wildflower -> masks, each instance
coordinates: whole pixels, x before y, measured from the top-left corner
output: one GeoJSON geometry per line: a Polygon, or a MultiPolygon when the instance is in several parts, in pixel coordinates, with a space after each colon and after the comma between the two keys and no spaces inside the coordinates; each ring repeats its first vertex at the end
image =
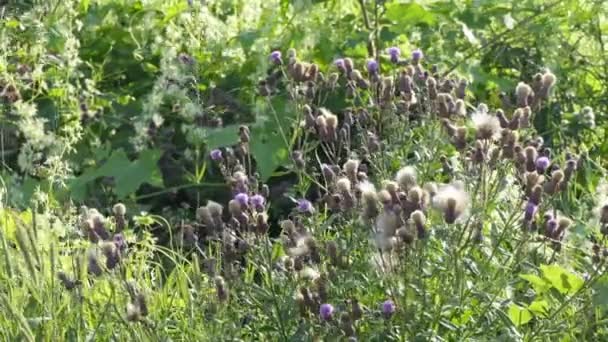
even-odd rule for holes
{"type": "Polygon", "coordinates": [[[396,181],[403,190],[407,190],[411,188],[417,184],[417,180],[416,169],[410,166],[405,166],[398,171],[395,178],[396,181]]]}
{"type": "Polygon", "coordinates": [[[218,162],[222,160],[223,159],[223,155],[221,150],[219,149],[215,149],[210,152],[210,156],[212,160],[218,162]]]}
{"type": "Polygon", "coordinates": [[[320,310],[319,311],[321,319],[327,321],[331,320],[333,316],[334,311],[334,307],[330,304],[325,303],[320,306],[320,310]]]}
{"type": "Polygon", "coordinates": [[[305,199],[301,199],[297,200],[297,210],[301,213],[309,213],[309,214],[314,212],[314,208],[311,202],[305,199]]]}
{"type": "Polygon", "coordinates": [[[373,75],[377,74],[379,70],[379,66],[377,61],[373,59],[369,59],[367,63],[367,68],[368,74],[373,75]]]}
{"type": "Polygon", "coordinates": [[[413,51],[412,52],[412,61],[414,64],[418,64],[420,60],[424,57],[424,55],[421,49],[417,49],[413,51]]]}
{"type": "Polygon", "coordinates": [[[531,201],[530,201],[526,204],[524,212],[524,220],[527,222],[531,222],[533,219],[536,213],[538,208],[536,204],[531,201]]]}
{"type": "Polygon", "coordinates": [[[396,305],[395,304],[391,299],[384,301],[381,306],[381,310],[383,315],[387,318],[390,318],[394,313],[396,309],[396,305]]]}
{"type": "Polygon", "coordinates": [[[263,208],[263,207],[265,203],[265,199],[262,195],[258,194],[251,196],[249,200],[250,200],[251,205],[255,208],[263,208]]]}
{"type": "Polygon", "coordinates": [[[270,61],[275,64],[282,64],[282,60],[281,57],[282,55],[280,51],[276,50],[272,52],[269,57],[270,61]]]}
{"type": "Polygon", "coordinates": [[[397,63],[399,62],[400,53],[401,53],[400,49],[398,47],[394,46],[392,47],[390,47],[387,51],[390,57],[391,62],[396,64],[397,63]]]}
{"type": "Polygon", "coordinates": [[[339,58],[334,61],[334,65],[342,72],[345,72],[346,70],[345,60],[343,58],[339,58]]]}
{"type": "Polygon", "coordinates": [[[497,117],[494,116],[482,111],[476,111],[472,116],[472,120],[476,130],[476,134],[478,139],[489,139],[496,138],[500,130],[500,122],[497,117]]]}
{"type": "Polygon", "coordinates": [[[550,165],[550,161],[548,157],[544,156],[542,156],[536,159],[536,169],[539,174],[540,174],[544,173],[549,166],[550,165]]]}
{"type": "Polygon", "coordinates": [[[462,189],[454,185],[446,185],[439,189],[438,192],[433,199],[434,206],[443,212],[446,223],[451,224],[455,222],[464,212],[468,206],[469,198],[468,194],[462,189]]]}
{"type": "Polygon", "coordinates": [[[249,201],[249,196],[245,193],[238,193],[234,198],[237,202],[243,206],[247,206],[249,201]]]}

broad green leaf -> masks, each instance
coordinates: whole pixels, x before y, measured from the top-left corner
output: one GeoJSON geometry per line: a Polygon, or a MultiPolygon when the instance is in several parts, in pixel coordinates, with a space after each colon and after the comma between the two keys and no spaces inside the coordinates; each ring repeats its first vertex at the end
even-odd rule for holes
{"type": "Polygon", "coordinates": [[[537,315],[545,315],[548,311],[549,305],[547,301],[543,300],[534,300],[528,307],[528,309],[532,312],[537,315]]]}
{"type": "Polygon", "coordinates": [[[520,274],[519,277],[526,280],[531,283],[534,289],[537,293],[542,293],[550,289],[551,287],[551,283],[550,283],[546,280],[536,275],[532,274],[520,274]]]}
{"type": "Polygon", "coordinates": [[[541,265],[540,268],[542,272],[543,277],[550,282],[553,287],[563,294],[568,294],[572,295],[581,288],[584,283],[584,280],[578,276],[568,271],[562,267],[558,265],[541,265]]]}
{"type": "Polygon", "coordinates": [[[436,21],[436,16],[431,12],[425,9],[422,5],[415,3],[398,3],[394,2],[386,5],[386,18],[399,24],[398,27],[403,28],[413,26],[419,24],[433,25],[436,21]]]}
{"type": "Polygon", "coordinates": [[[508,310],[508,315],[514,325],[518,327],[527,323],[533,318],[532,313],[527,309],[513,303],[512,303],[508,310]]]}
{"type": "Polygon", "coordinates": [[[239,125],[229,125],[224,127],[215,129],[210,129],[206,131],[206,137],[207,147],[209,150],[224,146],[231,145],[235,144],[238,140],[238,133],[239,125]]]}

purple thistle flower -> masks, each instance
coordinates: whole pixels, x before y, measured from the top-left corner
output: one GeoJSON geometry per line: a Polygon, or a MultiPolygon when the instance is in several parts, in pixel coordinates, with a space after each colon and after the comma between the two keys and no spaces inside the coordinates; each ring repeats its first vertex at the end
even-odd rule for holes
{"type": "Polygon", "coordinates": [[[416,63],[420,61],[424,56],[423,51],[419,49],[417,49],[412,52],[412,60],[416,63]]]}
{"type": "Polygon", "coordinates": [[[538,209],[537,205],[532,202],[529,201],[526,205],[524,213],[524,219],[527,223],[528,222],[532,221],[533,218],[536,213],[537,209],[538,209]]]}
{"type": "Polygon", "coordinates": [[[113,236],[112,240],[115,245],[119,251],[124,252],[127,246],[126,243],[126,241],[122,233],[118,233],[113,236]]]}
{"type": "Polygon", "coordinates": [[[389,299],[382,303],[381,310],[384,316],[388,318],[395,312],[396,308],[396,307],[395,303],[391,300],[389,299]]]}
{"type": "Polygon", "coordinates": [[[343,72],[346,71],[346,67],[345,62],[343,58],[339,58],[334,61],[334,65],[341,71],[343,72]]]}
{"type": "Polygon", "coordinates": [[[314,212],[314,208],[311,202],[305,199],[301,199],[297,201],[297,210],[301,213],[310,213],[314,212]]]}
{"type": "Polygon", "coordinates": [[[265,202],[265,198],[261,195],[257,194],[250,197],[250,203],[256,208],[264,206],[265,202]]]}
{"type": "Polygon", "coordinates": [[[556,231],[558,227],[558,223],[555,219],[551,219],[547,221],[546,226],[546,236],[549,237],[553,237],[553,236],[556,231]]]}
{"type": "Polygon", "coordinates": [[[376,60],[372,59],[369,59],[367,63],[367,70],[370,75],[372,74],[376,74],[378,72],[379,68],[378,62],[376,60]]]}
{"type": "Polygon", "coordinates": [[[399,48],[395,46],[388,48],[388,54],[390,55],[390,59],[392,63],[398,63],[399,61],[400,54],[401,52],[399,48]]]}
{"type": "Polygon", "coordinates": [[[282,58],[281,60],[282,55],[280,51],[276,50],[272,52],[269,57],[270,61],[275,64],[282,64],[282,58]]]}
{"type": "Polygon", "coordinates": [[[243,206],[247,206],[249,201],[249,196],[245,193],[238,193],[234,198],[237,202],[243,206]]]}
{"type": "Polygon", "coordinates": [[[325,303],[327,304],[322,304],[320,307],[320,316],[323,320],[327,321],[331,320],[333,316],[334,308],[331,304],[329,304],[325,303]]]}
{"type": "Polygon", "coordinates": [[[212,160],[217,162],[222,160],[223,159],[223,155],[221,150],[219,149],[215,149],[210,152],[210,157],[212,160]]]}
{"type": "Polygon", "coordinates": [[[537,171],[540,174],[544,173],[546,171],[550,164],[550,162],[549,158],[545,156],[540,156],[542,157],[537,158],[535,163],[537,171]]]}

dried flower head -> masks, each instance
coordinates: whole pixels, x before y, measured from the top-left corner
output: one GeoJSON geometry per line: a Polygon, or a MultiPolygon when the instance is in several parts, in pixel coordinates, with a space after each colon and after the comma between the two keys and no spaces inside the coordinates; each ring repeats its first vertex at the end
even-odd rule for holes
{"type": "Polygon", "coordinates": [[[407,190],[417,185],[417,178],[416,169],[411,166],[405,166],[398,171],[395,178],[396,181],[403,190],[407,190]]]}
{"type": "Polygon", "coordinates": [[[482,139],[487,140],[492,139],[496,139],[499,137],[500,129],[500,122],[497,117],[494,116],[482,111],[476,111],[472,116],[472,120],[476,130],[476,134],[478,139],[482,139]]]}
{"type": "Polygon", "coordinates": [[[460,186],[449,184],[440,188],[433,199],[433,204],[435,207],[443,212],[446,223],[452,224],[464,213],[468,206],[469,202],[469,196],[460,186]]]}

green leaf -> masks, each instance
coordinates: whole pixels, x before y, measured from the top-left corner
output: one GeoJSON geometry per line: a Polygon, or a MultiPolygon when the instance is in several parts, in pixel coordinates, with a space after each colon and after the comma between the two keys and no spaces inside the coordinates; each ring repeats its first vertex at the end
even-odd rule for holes
{"type": "Polygon", "coordinates": [[[72,198],[78,201],[83,201],[86,195],[87,186],[96,179],[102,177],[114,177],[116,186],[115,192],[119,199],[122,199],[136,191],[143,183],[148,183],[157,186],[162,186],[162,179],[157,164],[161,154],[160,150],[146,150],[142,152],[137,160],[131,162],[128,158],[124,150],[120,149],[115,151],[102,165],[97,168],[89,169],[79,176],[71,181],[69,185],[72,198]]]}
{"type": "Polygon", "coordinates": [[[408,27],[420,24],[433,25],[436,21],[436,16],[419,4],[415,3],[391,3],[386,6],[386,18],[397,23],[400,28],[408,27]]]}
{"type": "Polygon", "coordinates": [[[537,315],[541,315],[543,316],[547,314],[549,306],[548,302],[544,300],[538,300],[538,299],[534,301],[528,306],[528,309],[532,312],[537,315]]]}
{"type": "Polygon", "coordinates": [[[550,283],[546,280],[536,275],[532,274],[520,274],[519,277],[526,280],[531,283],[535,291],[540,294],[541,293],[545,292],[551,288],[551,283],[550,283]]]}
{"type": "Polygon", "coordinates": [[[568,294],[572,295],[580,289],[584,283],[584,280],[578,276],[568,271],[562,267],[558,265],[541,265],[540,268],[545,279],[550,282],[553,287],[563,294],[568,294]]]}
{"type": "Polygon", "coordinates": [[[235,144],[237,142],[239,125],[229,125],[224,127],[215,129],[210,129],[206,131],[206,137],[207,147],[209,150],[224,146],[235,144]]]}
{"type": "Polygon", "coordinates": [[[533,318],[532,313],[527,309],[513,303],[512,303],[508,310],[508,315],[514,325],[518,327],[527,323],[533,318]]]}

